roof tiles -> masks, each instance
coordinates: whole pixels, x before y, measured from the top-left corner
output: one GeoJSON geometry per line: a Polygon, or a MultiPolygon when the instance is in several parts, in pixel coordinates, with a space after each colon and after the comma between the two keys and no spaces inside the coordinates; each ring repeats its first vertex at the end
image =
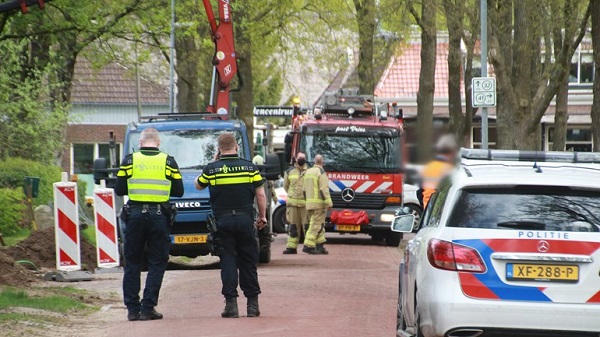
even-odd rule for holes
{"type": "MultiPolygon", "coordinates": [[[[384,97],[407,98],[416,97],[419,89],[419,77],[421,65],[420,52],[422,46],[418,43],[410,43],[404,46],[399,54],[394,56],[376,87],[375,94],[379,97],[384,97]]],[[[448,97],[448,68],[447,64],[448,54],[448,43],[438,42],[436,51],[435,82],[434,98],[443,98],[448,97]]],[[[463,79],[461,77],[461,92],[464,91],[463,79]]]]}
{"type": "MultiPolygon", "coordinates": [[[[126,68],[116,63],[110,63],[99,69],[93,68],[89,61],[83,58],[79,58],[75,66],[74,82],[72,87],[71,102],[77,104],[85,103],[108,104],[137,104],[136,85],[136,80],[134,71],[126,68]]],[[[140,78],[140,99],[142,104],[168,104],[169,100],[169,95],[168,90],[160,85],[152,82],[144,78],[140,78]]]]}

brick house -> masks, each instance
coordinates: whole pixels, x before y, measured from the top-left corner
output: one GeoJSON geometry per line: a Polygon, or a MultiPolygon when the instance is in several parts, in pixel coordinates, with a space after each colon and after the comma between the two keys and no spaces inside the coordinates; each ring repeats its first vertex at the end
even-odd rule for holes
{"type": "MultiPolygon", "coordinates": [[[[135,72],[115,63],[111,63],[99,69],[95,69],[87,60],[80,58],[76,63],[71,100],[70,122],[66,132],[66,145],[63,155],[62,167],[65,172],[77,175],[78,179],[88,182],[86,195],[91,195],[93,188],[92,168],[93,160],[99,157],[109,157],[109,132],[113,132],[116,139],[117,159],[119,163],[123,153],[122,146],[127,124],[138,119],[138,93],[135,72]]],[[[153,82],[145,78],[139,78],[139,104],[141,116],[149,116],[169,111],[169,94],[167,88],[153,82]]]]}

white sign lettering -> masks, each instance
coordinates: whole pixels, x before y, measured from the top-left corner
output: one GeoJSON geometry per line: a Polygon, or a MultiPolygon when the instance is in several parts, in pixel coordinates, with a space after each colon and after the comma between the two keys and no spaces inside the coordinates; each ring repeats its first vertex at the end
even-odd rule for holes
{"type": "Polygon", "coordinates": [[[197,201],[195,202],[176,202],[177,209],[178,208],[197,208],[201,206],[201,203],[197,201]]]}
{"type": "Polygon", "coordinates": [[[343,126],[338,126],[335,131],[336,132],[359,132],[363,133],[367,131],[366,130],[364,127],[351,126],[341,127],[343,126]]]}
{"type": "Polygon", "coordinates": [[[331,179],[334,179],[339,180],[337,179],[346,180],[370,180],[369,175],[359,174],[339,173],[328,173],[328,177],[331,179]]]}

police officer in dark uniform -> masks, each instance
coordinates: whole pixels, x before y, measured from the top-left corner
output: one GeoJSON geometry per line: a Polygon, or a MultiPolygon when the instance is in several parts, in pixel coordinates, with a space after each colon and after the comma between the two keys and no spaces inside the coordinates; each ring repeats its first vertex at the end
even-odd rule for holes
{"type": "Polygon", "coordinates": [[[124,302],[128,311],[128,321],[162,319],[163,315],[155,311],[164,274],[168,263],[170,242],[169,232],[171,207],[168,201],[170,196],[181,197],[184,192],[183,182],[178,166],[173,157],[169,156],[158,149],[160,142],[158,131],[154,128],[146,128],[141,133],[139,143],[141,150],[125,157],[118,172],[115,190],[117,195],[128,195],[129,200],[123,209],[121,217],[126,221],[124,236],[124,254],[125,262],[123,282],[123,290],[124,302]],[[140,302],[140,277],[145,249],[147,254],[148,271],[143,296],[140,302]]]}
{"type": "Polygon", "coordinates": [[[263,186],[264,182],[256,165],[249,161],[239,158],[237,142],[233,134],[228,132],[220,135],[218,139],[218,146],[219,152],[215,156],[216,161],[207,165],[195,182],[197,190],[209,187],[211,207],[217,222],[217,235],[221,240],[223,248],[220,255],[221,267],[222,293],[225,298],[225,308],[221,315],[225,317],[239,317],[237,302],[238,272],[240,287],[247,299],[247,317],[256,317],[260,315],[257,296],[261,293],[257,273],[257,266],[259,258],[259,250],[257,236],[257,231],[266,226],[266,195],[263,186]],[[258,208],[258,216],[255,221],[254,201],[256,197],[258,208]]]}

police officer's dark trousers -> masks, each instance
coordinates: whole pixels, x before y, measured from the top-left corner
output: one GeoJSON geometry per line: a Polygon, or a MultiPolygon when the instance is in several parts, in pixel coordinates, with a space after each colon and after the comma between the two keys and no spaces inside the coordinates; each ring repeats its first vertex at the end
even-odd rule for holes
{"type": "Polygon", "coordinates": [[[130,213],[125,230],[124,252],[125,258],[123,285],[124,301],[129,313],[140,311],[144,313],[152,311],[157,304],[164,274],[168,263],[170,242],[168,220],[164,210],[159,214],[157,204],[152,204],[146,209],[136,206],[130,208],[130,213]],[[147,255],[148,272],[142,300],[140,302],[140,275],[143,262],[145,247],[147,255]]]}
{"type": "Polygon", "coordinates": [[[227,298],[232,298],[238,296],[237,288],[238,284],[238,268],[239,270],[239,284],[241,289],[246,297],[254,297],[261,293],[258,281],[257,268],[259,253],[257,234],[252,216],[248,213],[238,213],[234,214],[217,214],[216,216],[219,235],[221,237],[223,246],[223,252],[220,257],[221,263],[222,294],[227,298]]]}

